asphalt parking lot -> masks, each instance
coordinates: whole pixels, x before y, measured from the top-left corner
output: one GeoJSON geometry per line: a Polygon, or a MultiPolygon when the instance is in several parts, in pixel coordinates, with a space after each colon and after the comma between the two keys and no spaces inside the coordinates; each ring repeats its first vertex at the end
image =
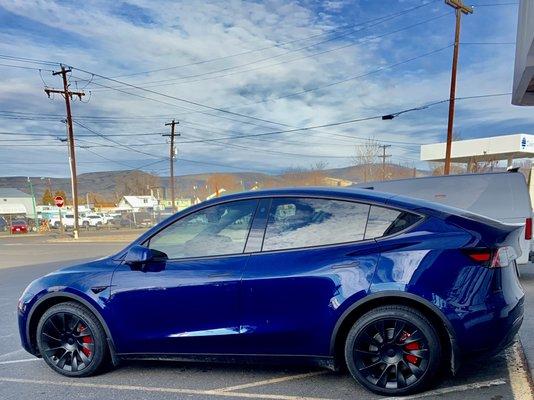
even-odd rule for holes
{"type": "MultiPolygon", "coordinates": [[[[0,399],[56,399],[61,397],[76,399],[167,399],[174,398],[210,399],[227,398],[272,399],[290,400],[297,399],[370,399],[381,398],[366,391],[357,384],[344,372],[335,372],[300,366],[206,364],[170,362],[133,362],[123,363],[120,368],[99,376],[81,379],[69,379],[56,374],[49,369],[42,360],[34,358],[22,350],[19,343],[16,318],[16,302],[24,287],[32,280],[61,266],[110,254],[121,248],[125,244],[117,242],[48,243],[43,237],[10,237],[0,238],[0,399]]],[[[532,399],[532,391],[528,381],[525,365],[521,359],[520,350],[516,347],[488,361],[465,363],[457,377],[445,377],[433,390],[410,398],[469,399],[532,399]]]]}

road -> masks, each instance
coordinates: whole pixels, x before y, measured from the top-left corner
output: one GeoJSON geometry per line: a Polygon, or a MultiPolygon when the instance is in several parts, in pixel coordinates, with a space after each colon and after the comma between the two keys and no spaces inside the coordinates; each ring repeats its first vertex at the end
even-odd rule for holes
{"type": "MultiPolygon", "coordinates": [[[[209,364],[169,362],[129,362],[110,372],[95,377],[79,379],[69,379],[56,374],[49,369],[42,360],[36,359],[22,350],[19,343],[16,318],[16,302],[23,289],[30,281],[59,267],[113,253],[123,247],[124,243],[46,243],[45,239],[37,237],[0,238],[0,399],[56,399],[61,397],[75,399],[173,399],[180,398],[203,399],[236,398],[293,400],[300,399],[376,399],[380,397],[367,392],[357,384],[345,373],[298,366],[290,367],[285,366],[209,364]]],[[[466,363],[456,378],[446,377],[432,390],[416,398],[441,399],[529,399],[530,389],[525,379],[525,368],[513,350],[487,361],[466,363]]]]}

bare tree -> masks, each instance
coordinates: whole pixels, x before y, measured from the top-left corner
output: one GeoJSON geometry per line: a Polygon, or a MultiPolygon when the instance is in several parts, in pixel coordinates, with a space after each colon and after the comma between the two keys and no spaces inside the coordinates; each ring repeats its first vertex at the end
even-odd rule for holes
{"type": "Polygon", "coordinates": [[[213,174],[207,179],[207,185],[209,189],[212,193],[217,193],[223,188],[229,192],[238,190],[242,188],[241,182],[234,175],[228,174],[219,173],[213,174]]]}
{"type": "Polygon", "coordinates": [[[356,154],[352,161],[355,166],[359,167],[362,173],[362,178],[364,182],[380,179],[381,174],[378,164],[378,157],[380,153],[380,146],[379,142],[373,139],[369,138],[362,144],[356,146],[356,154]]]}
{"type": "Polygon", "coordinates": [[[125,195],[150,195],[150,189],[156,187],[161,186],[159,177],[140,171],[130,171],[124,176],[116,179],[116,197],[120,198],[125,195]]]}
{"type": "Polygon", "coordinates": [[[326,176],[325,170],[328,164],[326,161],[320,161],[313,164],[312,165],[310,170],[309,173],[311,184],[315,186],[320,186],[325,184],[325,180],[326,176]]]}

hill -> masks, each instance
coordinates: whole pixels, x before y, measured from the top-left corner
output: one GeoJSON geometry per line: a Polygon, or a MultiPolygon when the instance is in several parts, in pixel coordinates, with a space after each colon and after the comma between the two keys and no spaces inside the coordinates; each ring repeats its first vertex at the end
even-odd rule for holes
{"type": "MultiPolygon", "coordinates": [[[[213,186],[235,186],[232,190],[247,190],[253,187],[274,187],[300,185],[318,185],[321,179],[317,180],[314,176],[325,177],[356,182],[367,180],[380,179],[382,170],[381,166],[360,165],[339,168],[316,170],[293,170],[280,174],[271,175],[251,172],[221,173],[216,172],[199,174],[182,175],[176,177],[176,190],[177,196],[189,196],[210,193],[214,190],[213,186]]],[[[96,194],[101,198],[114,202],[124,194],[150,194],[151,190],[155,194],[165,198],[165,192],[169,186],[169,177],[160,177],[142,171],[124,170],[88,173],[80,174],[78,178],[78,189],[80,201],[84,203],[88,193],[90,198],[96,194]]],[[[70,178],[52,178],[30,177],[38,203],[46,190],[50,189],[52,193],[63,190],[70,198],[71,188],[70,178]]],[[[0,177],[0,187],[4,188],[8,187],[18,189],[30,193],[27,177],[22,176],[14,177],[0,177]]],[[[414,169],[392,164],[386,165],[387,175],[394,178],[411,177],[414,173],[414,169]]],[[[417,175],[428,175],[427,171],[416,170],[417,175]]]]}

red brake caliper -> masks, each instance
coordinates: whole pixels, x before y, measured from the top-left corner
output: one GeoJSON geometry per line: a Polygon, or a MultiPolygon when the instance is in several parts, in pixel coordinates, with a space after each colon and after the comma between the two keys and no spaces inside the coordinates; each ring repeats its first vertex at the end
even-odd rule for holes
{"type": "MultiPolygon", "coordinates": [[[[85,343],[93,343],[92,337],[90,336],[85,336],[83,337],[82,338],[82,342],[85,343]]],[[[91,350],[83,346],[82,347],[82,351],[88,358],[91,354],[91,350]]],[[[84,325],[80,324],[78,328],[78,332],[80,332],[80,333],[86,329],[86,328],[84,325]]]]}
{"type": "MultiPolygon", "coordinates": [[[[415,341],[417,342],[412,342],[404,345],[404,349],[408,351],[414,350],[418,350],[421,348],[419,342],[415,341]]],[[[411,363],[416,365],[419,361],[418,357],[412,354],[405,354],[404,356],[405,360],[411,363]]],[[[406,340],[412,335],[404,331],[401,336],[399,340],[402,343],[406,341],[406,340]]]]}

